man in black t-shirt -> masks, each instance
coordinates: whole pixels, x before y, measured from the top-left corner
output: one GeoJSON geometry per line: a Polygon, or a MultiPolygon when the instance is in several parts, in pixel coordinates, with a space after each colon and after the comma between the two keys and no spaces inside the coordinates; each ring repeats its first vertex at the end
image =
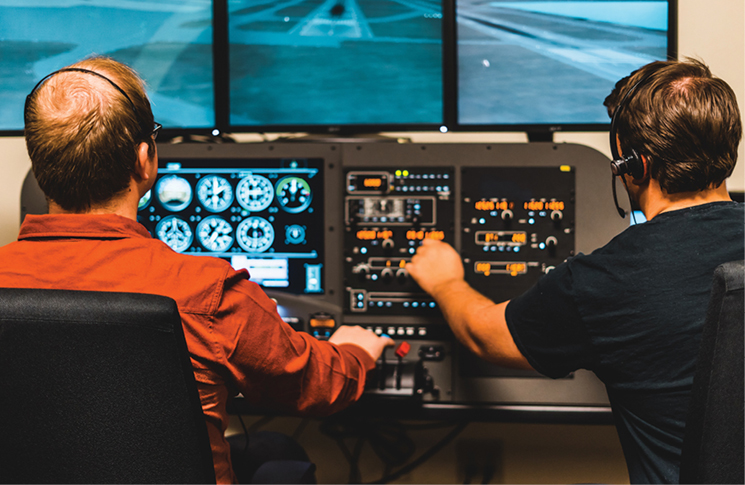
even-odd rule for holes
{"type": "Polygon", "coordinates": [[[742,128],[734,91],[697,60],[651,63],[618,82],[605,103],[612,118],[613,172],[620,176],[632,202],[640,207],[649,222],[632,226],[592,254],[569,258],[519,298],[496,304],[474,290],[465,282],[461,258],[449,244],[426,240],[406,268],[415,280],[435,298],[458,339],[477,356],[499,365],[536,370],[549,377],[562,377],[580,368],[593,370],[606,385],[632,483],[671,483],[678,482],[682,441],[696,358],[714,270],[720,263],[744,259],[744,206],[731,201],[724,181],[734,170],[742,128]]]}

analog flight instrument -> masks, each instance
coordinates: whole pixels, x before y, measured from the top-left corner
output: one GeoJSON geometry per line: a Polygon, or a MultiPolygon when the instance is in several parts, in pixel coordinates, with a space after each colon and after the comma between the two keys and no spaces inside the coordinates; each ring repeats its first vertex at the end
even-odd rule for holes
{"type": "Polygon", "coordinates": [[[236,190],[238,202],[247,210],[253,212],[258,212],[267,208],[272,202],[274,197],[272,184],[267,178],[260,175],[251,174],[243,178],[239,183],[236,190]]]}
{"type": "Polygon", "coordinates": [[[160,221],[156,227],[156,236],[177,252],[182,252],[189,248],[193,240],[193,233],[188,223],[179,217],[173,216],[167,216],[160,221]]]}
{"type": "Polygon", "coordinates": [[[221,212],[227,209],[233,201],[233,189],[227,179],[216,175],[209,175],[200,179],[196,187],[197,196],[202,205],[210,212],[221,212]]]}
{"type": "Polygon", "coordinates": [[[206,250],[213,252],[223,252],[230,248],[233,242],[233,229],[231,225],[221,217],[213,215],[205,218],[197,225],[197,236],[199,241],[206,250]]]}
{"type": "Polygon", "coordinates": [[[276,195],[279,205],[287,212],[294,213],[298,213],[308,208],[311,202],[312,196],[311,188],[305,179],[295,176],[288,176],[280,179],[276,186],[276,195]]]}
{"type": "Polygon", "coordinates": [[[271,223],[263,218],[254,216],[247,218],[240,223],[236,230],[236,236],[239,244],[246,252],[263,252],[270,248],[274,240],[274,229],[271,223]]]}
{"type": "Polygon", "coordinates": [[[156,191],[157,197],[161,204],[167,209],[173,212],[177,212],[183,210],[191,203],[193,195],[191,186],[186,179],[177,175],[167,175],[159,180],[156,187],[156,191]]]}

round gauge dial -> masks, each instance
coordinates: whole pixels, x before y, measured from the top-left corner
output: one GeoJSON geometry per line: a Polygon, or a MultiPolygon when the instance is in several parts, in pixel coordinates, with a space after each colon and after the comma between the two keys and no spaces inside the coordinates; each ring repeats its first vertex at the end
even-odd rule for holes
{"type": "Polygon", "coordinates": [[[151,198],[152,194],[152,190],[148,190],[141,198],[138,203],[138,210],[141,210],[145,208],[149,205],[151,198]]]}
{"type": "Polygon", "coordinates": [[[227,209],[233,201],[233,190],[228,180],[222,177],[215,175],[209,175],[200,179],[196,187],[197,196],[202,205],[209,211],[214,212],[221,212],[227,209]]]}
{"type": "Polygon", "coordinates": [[[191,186],[187,180],[177,175],[169,175],[160,179],[156,186],[156,191],[157,197],[161,204],[167,209],[174,212],[180,211],[186,208],[191,202],[193,195],[191,186]]]}
{"type": "Polygon", "coordinates": [[[276,186],[276,196],[279,204],[286,212],[295,213],[301,212],[307,208],[311,203],[312,195],[311,189],[307,181],[302,178],[294,176],[288,176],[281,179],[276,186]]]}
{"type": "Polygon", "coordinates": [[[217,216],[209,216],[202,220],[197,227],[197,237],[203,247],[212,252],[224,252],[233,244],[232,226],[222,218],[217,216]]]}
{"type": "Polygon", "coordinates": [[[261,211],[269,207],[274,197],[272,184],[267,178],[260,175],[249,175],[240,181],[236,189],[238,201],[242,207],[250,211],[255,212],[261,211]]]}
{"type": "Polygon", "coordinates": [[[236,230],[236,236],[239,244],[246,252],[263,252],[270,248],[274,240],[274,230],[272,225],[267,220],[260,217],[249,217],[240,223],[236,230]]]}
{"type": "Polygon", "coordinates": [[[295,225],[286,226],[285,229],[286,242],[289,244],[300,244],[304,243],[305,239],[305,226],[295,225]]]}
{"type": "Polygon", "coordinates": [[[182,252],[189,248],[193,240],[193,233],[188,223],[179,217],[173,216],[169,216],[162,219],[156,226],[156,236],[177,252],[182,252]]]}

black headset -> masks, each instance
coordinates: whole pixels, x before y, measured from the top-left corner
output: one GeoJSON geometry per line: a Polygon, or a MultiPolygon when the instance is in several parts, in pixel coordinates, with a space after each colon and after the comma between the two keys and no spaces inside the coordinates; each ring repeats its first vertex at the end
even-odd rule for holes
{"type": "MultiPolygon", "coordinates": [[[[611,121],[610,132],[610,145],[612,157],[611,163],[612,179],[612,190],[614,202],[617,210],[620,217],[625,218],[627,212],[618,205],[615,176],[619,176],[625,185],[624,174],[628,174],[635,179],[640,179],[644,177],[645,169],[643,161],[637,151],[629,146],[628,155],[624,157],[619,154],[617,144],[617,125],[620,112],[625,106],[633,93],[653,75],[656,71],[652,71],[643,77],[637,82],[627,91],[614,111],[611,121]]],[[[633,208],[630,193],[629,196],[629,202],[633,208]]],[[[636,220],[632,211],[632,219],[636,220]]]]}
{"type": "Polygon", "coordinates": [[[618,151],[617,144],[617,127],[619,114],[627,104],[633,93],[653,75],[656,71],[652,71],[646,75],[632,86],[625,94],[613,113],[610,128],[610,143],[611,153],[613,158],[611,162],[611,169],[614,176],[620,176],[627,174],[638,180],[644,176],[644,164],[640,156],[634,148],[629,147],[627,156],[621,156],[618,151]]]}
{"type": "Polygon", "coordinates": [[[47,80],[58,73],[65,72],[79,72],[91,74],[103,79],[109,83],[125,97],[131,106],[136,117],[138,115],[137,110],[132,100],[123,89],[106,76],[94,71],[82,68],[69,67],[58,70],[51,73],[42,78],[34,87],[26,98],[24,108],[24,123],[27,124],[28,120],[27,116],[29,104],[32,97],[39,87],[47,80]]]}

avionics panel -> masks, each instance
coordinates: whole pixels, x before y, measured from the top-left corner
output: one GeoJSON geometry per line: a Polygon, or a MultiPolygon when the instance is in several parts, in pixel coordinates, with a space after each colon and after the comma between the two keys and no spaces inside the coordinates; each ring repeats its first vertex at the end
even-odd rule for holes
{"type": "Polygon", "coordinates": [[[281,289],[294,293],[317,294],[324,292],[324,232],[320,229],[324,222],[323,160],[314,158],[191,159],[161,157],[156,184],[140,201],[138,219],[153,235],[180,253],[226,258],[236,269],[248,269],[252,280],[267,288],[281,289]]]}
{"type": "MultiPolygon", "coordinates": [[[[449,242],[462,254],[468,282],[498,301],[513,297],[576,251],[591,252],[627,227],[628,222],[618,217],[611,198],[607,158],[591,148],[570,144],[533,143],[515,144],[413,144],[379,143],[342,145],[319,143],[262,143],[213,145],[159,145],[163,170],[169,162],[181,162],[181,169],[200,169],[200,180],[222,168],[236,174],[234,180],[227,175],[235,199],[239,182],[250,174],[267,178],[276,189],[270,206],[279,209],[275,214],[262,209],[261,184],[255,180],[248,191],[257,205],[253,213],[234,200],[230,207],[239,211],[240,221],[229,221],[235,235],[237,224],[250,217],[261,217],[274,224],[276,237],[278,224],[305,224],[308,249],[320,237],[323,293],[306,293],[303,289],[264,287],[278,303],[279,314],[296,328],[323,338],[340,325],[358,325],[393,336],[397,349],[389,349],[368,382],[370,398],[410,398],[432,406],[482,405],[507,409],[608,409],[604,386],[591,372],[579,370],[565,379],[554,380],[486,364],[460,348],[436,306],[431,308],[423,292],[399,271],[422,240],[431,237],[449,242]],[[296,216],[278,207],[276,185],[285,175],[277,172],[293,160],[306,160],[308,169],[319,169],[308,181],[313,193],[313,213],[302,212],[301,222],[282,222],[278,218],[296,216]],[[363,307],[353,306],[355,291],[363,293],[363,307]]],[[[182,211],[160,212],[161,217],[183,214],[194,232],[198,223],[188,220],[191,215],[204,218],[215,214],[204,207],[196,214],[197,174],[181,173],[193,191],[192,200],[182,211]]],[[[194,254],[209,254],[204,248],[194,254]]]]}
{"type": "Polygon", "coordinates": [[[519,295],[534,285],[542,275],[548,272],[574,253],[575,175],[571,165],[541,167],[463,167],[461,173],[462,199],[461,210],[462,236],[460,253],[464,261],[466,279],[472,287],[495,301],[504,301],[519,295]]]}
{"type": "Polygon", "coordinates": [[[363,170],[345,170],[346,192],[344,203],[344,242],[345,252],[344,271],[347,300],[344,313],[372,315],[438,315],[439,311],[434,300],[421,290],[410,278],[405,266],[422,240],[430,238],[453,243],[454,202],[452,197],[454,178],[454,167],[403,167],[394,168],[367,168],[363,170]]]}
{"type": "MultiPolygon", "coordinates": [[[[424,174],[450,173],[452,181],[448,201],[436,199],[436,227],[462,256],[468,282],[497,302],[512,298],[534,284],[541,276],[577,251],[589,252],[604,244],[628,225],[616,215],[612,200],[607,158],[595,150],[577,145],[544,143],[508,144],[378,144],[343,146],[345,182],[345,240],[345,285],[359,292],[376,290],[381,281],[372,279],[373,270],[361,277],[354,269],[365,259],[357,252],[365,245],[356,232],[376,228],[375,234],[362,231],[361,236],[377,240],[376,255],[383,251],[384,231],[414,231],[414,220],[399,220],[402,205],[396,201],[396,173],[420,174],[424,183],[424,174]],[[441,217],[445,206],[452,221],[452,235],[441,217]],[[385,200],[384,209],[394,218],[382,225],[381,201],[385,200]]],[[[580,370],[561,380],[546,379],[534,372],[518,371],[495,366],[476,358],[459,345],[439,312],[419,309],[415,312],[396,305],[370,308],[369,301],[365,311],[353,311],[351,306],[344,308],[344,324],[358,324],[393,336],[398,346],[407,343],[410,348],[403,356],[389,351],[370,392],[380,395],[400,396],[407,393],[430,403],[466,405],[513,406],[554,406],[568,411],[572,406],[608,408],[604,385],[589,371],[580,370]],[[399,389],[395,376],[401,372],[414,372],[409,381],[403,380],[399,389]]],[[[425,216],[416,221],[424,236],[430,220],[425,216]]],[[[413,295],[422,292],[410,281],[407,288],[413,295]]],[[[415,187],[416,198],[433,195],[415,187]]],[[[355,300],[348,292],[343,305],[352,305],[355,300]]],[[[390,249],[393,255],[401,249],[398,241],[390,249]]],[[[399,282],[393,277],[388,286],[394,289],[399,282]]]]}

